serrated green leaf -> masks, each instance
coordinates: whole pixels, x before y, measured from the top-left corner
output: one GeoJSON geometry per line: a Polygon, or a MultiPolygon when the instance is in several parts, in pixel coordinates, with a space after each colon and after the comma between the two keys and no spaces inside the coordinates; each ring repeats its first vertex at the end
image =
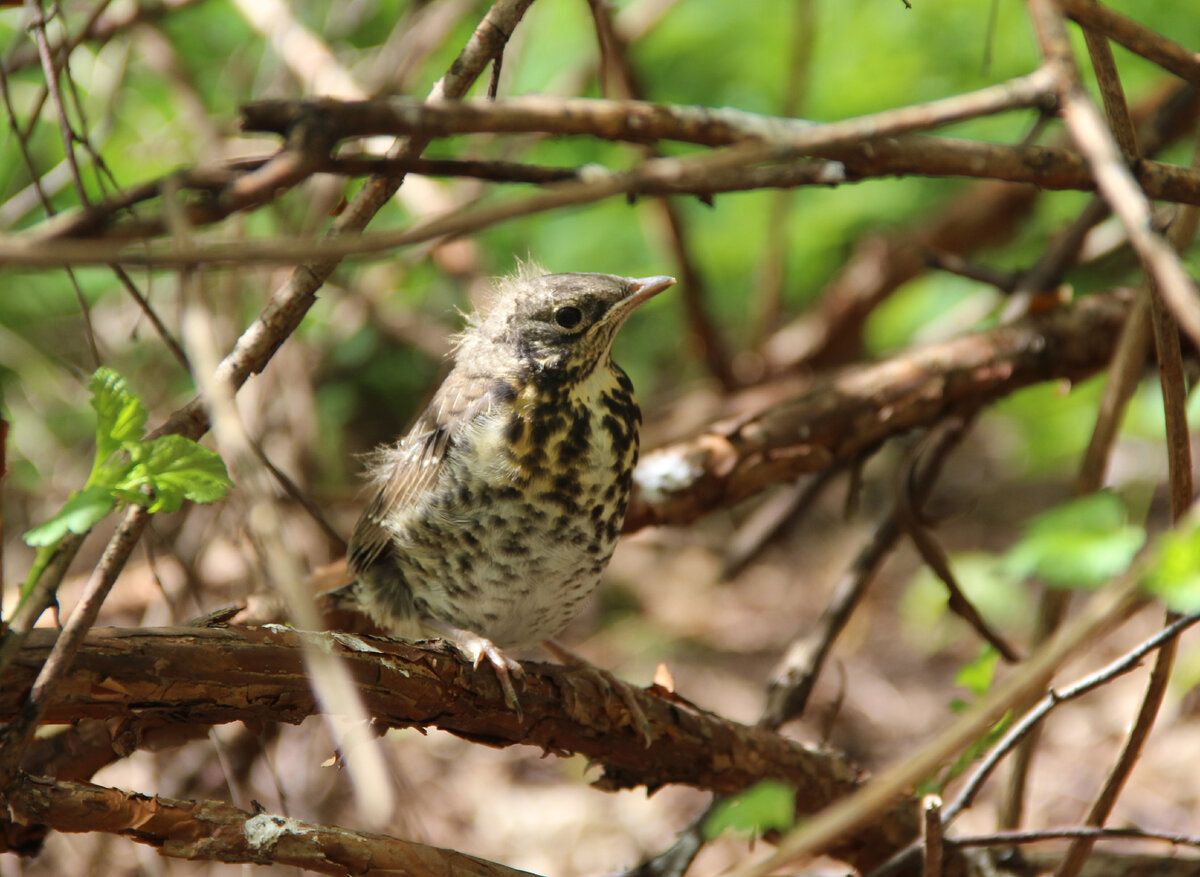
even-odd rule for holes
{"type": "Polygon", "coordinates": [[[1200,527],[1192,527],[1168,532],[1161,537],[1152,563],[1143,579],[1143,587],[1149,592],[1159,597],[1173,610],[1187,614],[1200,611],[1200,527]]]}
{"type": "Polygon", "coordinates": [[[127,443],[133,443],[141,440],[148,414],[141,401],[130,391],[124,378],[113,370],[102,366],[93,375],[89,382],[89,388],[92,394],[91,404],[97,414],[96,434],[97,442],[95,473],[109,457],[127,443]]]}
{"type": "Polygon", "coordinates": [[[1094,589],[1127,569],[1145,541],[1145,529],[1128,523],[1125,507],[1114,493],[1103,491],[1064,504],[1036,516],[1029,524],[1025,534],[1007,554],[1006,561],[1016,575],[1037,577],[1053,587],[1094,589]]]}
{"type": "Polygon", "coordinates": [[[103,486],[92,486],[84,489],[72,495],[56,515],[47,521],[25,533],[23,538],[28,545],[38,547],[47,547],[55,544],[70,532],[80,534],[84,533],[108,514],[115,507],[115,501],[110,490],[103,486]]]}
{"type": "Polygon", "coordinates": [[[770,830],[787,831],[795,823],[795,788],[779,780],[764,780],[721,802],[704,823],[704,835],[709,840],[713,840],[728,829],[741,834],[757,835],[770,830]]]}
{"type": "Polygon", "coordinates": [[[129,474],[116,488],[122,491],[135,491],[144,486],[153,490],[154,499],[147,509],[151,512],[172,512],[178,510],[184,499],[204,503],[221,499],[232,485],[223,460],[215,453],[182,436],[168,435],[140,445],[129,474]]]}

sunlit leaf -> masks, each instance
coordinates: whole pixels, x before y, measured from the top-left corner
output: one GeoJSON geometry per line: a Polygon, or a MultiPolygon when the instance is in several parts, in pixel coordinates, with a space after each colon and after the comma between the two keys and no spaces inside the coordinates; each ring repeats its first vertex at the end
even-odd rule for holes
{"type": "Polygon", "coordinates": [[[142,487],[149,487],[155,496],[148,511],[176,512],[186,498],[196,502],[211,502],[224,497],[232,484],[223,460],[215,453],[182,436],[171,435],[161,437],[142,445],[126,478],[116,488],[123,491],[134,491],[142,487]]]}
{"type": "Polygon", "coordinates": [[[1037,516],[1029,523],[1024,535],[1007,554],[1007,561],[1016,575],[1035,576],[1053,587],[1093,589],[1125,571],[1145,541],[1144,528],[1129,523],[1125,507],[1114,493],[1103,491],[1062,504],[1037,516]]]}
{"type": "Polygon", "coordinates": [[[981,697],[987,693],[994,679],[996,667],[1000,656],[994,647],[989,645],[983,648],[979,656],[961,667],[956,675],[955,680],[957,684],[966,688],[977,697],[981,697]]]}
{"type": "Polygon", "coordinates": [[[47,521],[25,533],[23,538],[28,545],[41,547],[54,545],[69,532],[80,534],[84,533],[101,520],[114,508],[115,501],[109,488],[102,486],[92,486],[84,489],[72,495],[59,511],[47,521]]]}
{"type": "Polygon", "coordinates": [[[89,388],[92,394],[91,404],[97,414],[96,433],[97,448],[96,453],[97,468],[126,443],[140,441],[148,414],[139,399],[130,391],[124,378],[108,367],[99,367],[89,381],[89,388]]]}

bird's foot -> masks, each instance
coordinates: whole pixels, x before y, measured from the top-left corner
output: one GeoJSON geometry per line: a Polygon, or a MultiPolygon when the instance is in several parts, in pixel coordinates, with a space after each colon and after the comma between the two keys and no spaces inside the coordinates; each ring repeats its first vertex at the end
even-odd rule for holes
{"type": "Polygon", "coordinates": [[[543,647],[560,662],[583,671],[594,678],[607,696],[615,692],[626,708],[646,747],[650,747],[653,741],[652,727],[638,701],[635,686],[592,664],[582,657],[555,640],[548,640],[543,643],[543,647]]]}
{"type": "Polygon", "coordinates": [[[512,682],[512,677],[524,677],[524,670],[520,663],[509,657],[489,639],[473,632],[447,625],[437,624],[436,628],[444,637],[455,645],[469,658],[476,669],[486,659],[493,669],[502,688],[506,705],[515,711],[519,719],[523,719],[523,713],[512,682]]]}

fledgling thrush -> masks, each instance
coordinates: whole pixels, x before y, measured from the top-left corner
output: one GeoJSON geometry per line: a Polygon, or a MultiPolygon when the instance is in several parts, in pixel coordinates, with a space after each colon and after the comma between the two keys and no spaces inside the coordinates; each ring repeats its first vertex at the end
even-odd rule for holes
{"type": "Polygon", "coordinates": [[[471,320],[457,342],[453,368],[409,433],[394,445],[377,449],[369,472],[378,490],[356,525],[347,551],[357,603],[381,626],[402,636],[440,635],[456,644],[478,665],[485,658],[493,665],[511,706],[520,709],[509,676],[521,667],[500,650],[541,643],[561,631],[599,582],[621,531],[638,453],[640,414],[629,378],[610,358],[613,338],[634,309],[675,282],[666,276],[630,279],[611,275],[578,273],[537,276],[528,266],[497,284],[492,300],[471,320]]]}

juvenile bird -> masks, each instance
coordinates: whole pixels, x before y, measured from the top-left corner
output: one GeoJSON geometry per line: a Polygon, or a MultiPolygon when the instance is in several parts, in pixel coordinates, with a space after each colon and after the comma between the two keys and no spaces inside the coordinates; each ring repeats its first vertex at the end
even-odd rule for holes
{"type": "Polygon", "coordinates": [[[453,368],[407,436],[376,451],[369,470],[377,491],[357,523],[347,551],[357,602],[384,628],[403,636],[439,635],[458,645],[478,666],[485,657],[495,669],[509,704],[519,709],[510,676],[521,668],[500,650],[541,643],[561,631],[597,585],[621,531],[638,453],[640,414],[629,378],[610,358],[616,332],[637,307],[676,281],[664,276],[631,279],[611,275],[578,273],[536,276],[538,270],[525,265],[515,276],[497,282],[492,299],[472,318],[456,344],[453,368]]]}

